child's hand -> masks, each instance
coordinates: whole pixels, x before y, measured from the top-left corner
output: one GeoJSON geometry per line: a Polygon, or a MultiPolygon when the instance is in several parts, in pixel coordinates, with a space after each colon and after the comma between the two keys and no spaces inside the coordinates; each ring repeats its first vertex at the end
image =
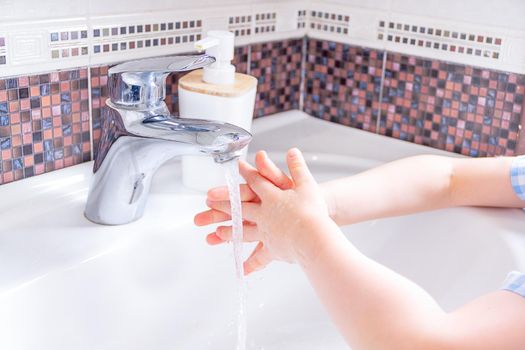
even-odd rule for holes
{"type": "Polygon", "coordinates": [[[256,224],[257,230],[254,239],[261,241],[254,252],[245,263],[247,273],[264,267],[273,259],[291,262],[296,262],[305,257],[305,248],[311,246],[318,238],[319,228],[329,219],[328,210],[323,195],[308,168],[301,153],[298,149],[291,149],[287,155],[287,163],[295,188],[282,191],[266,179],[257,171],[241,162],[240,170],[248,185],[257,195],[261,200],[260,204],[253,204],[249,210],[249,215],[248,219],[256,224]]]}
{"type": "MultiPolygon", "coordinates": [[[[250,222],[244,225],[244,239],[251,242],[256,241],[260,242],[252,254],[245,263],[246,274],[264,267],[273,259],[295,262],[301,259],[307,247],[314,245],[317,237],[313,234],[319,232],[319,225],[330,219],[323,195],[308,169],[301,153],[297,149],[293,149],[288,152],[287,159],[288,166],[291,174],[293,189],[281,190],[261,174],[260,170],[254,168],[242,161],[240,165],[241,174],[247,182],[248,187],[244,187],[244,199],[251,198],[255,201],[243,202],[243,217],[250,222]]],[[[208,201],[208,205],[226,220],[225,216],[229,211],[229,203],[225,201],[215,202],[208,201]]],[[[220,227],[215,234],[222,240],[231,240],[231,227],[220,227]]],[[[202,222],[204,213],[199,213],[195,219],[196,223],[202,222]]]]}
{"type": "MultiPolygon", "coordinates": [[[[204,226],[231,220],[230,211],[229,193],[226,185],[209,190],[207,196],[207,204],[211,209],[197,214],[194,219],[196,226],[204,226]]],[[[293,181],[272,162],[264,151],[260,151],[256,153],[255,162],[257,169],[259,173],[278,187],[284,190],[289,189],[293,187],[293,181]]],[[[206,239],[209,244],[214,245],[230,241],[232,232],[231,226],[219,226],[217,231],[209,234],[206,239]]],[[[240,188],[241,201],[244,203],[260,203],[258,196],[253,192],[249,186],[241,183],[240,188]]],[[[244,227],[245,231],[253,229],[253,225],[245,220],[244,227]]]]}

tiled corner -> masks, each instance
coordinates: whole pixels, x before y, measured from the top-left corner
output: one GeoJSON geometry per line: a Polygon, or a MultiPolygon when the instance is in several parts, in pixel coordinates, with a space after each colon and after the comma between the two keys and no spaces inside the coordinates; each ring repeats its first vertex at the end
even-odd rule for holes
{"type": "Polygon", "coordinates": [[[29,177],[80,163],[90,160],[90,142],[87,68],[55,72],[47,74],[6,79],[0,79],[0,184],[29,177]]]}
{"type": "Polygon", "coordinates": [[[304,111],[312,116],[368,131],[375,132],[377,123],[382,70],[383,52],[375,50],[322,40],[309,39],[307,47],[304,107],[304,111]]]}
{"type": "Polygon", "coordinates": [[[380,128],[379,133],[404,140],[470,156],[485,156],[514,155],[517,149],[518,135],[525,93],[525,76],[512,73],[499,72],[440,61],[425,59],[394,53],[388,53],[386,64],[380,128]]]}
{"type": "Polygon", "coordinates": [[[278,41],[251,45],[250,75],[255,76],[258,80],[255,110],[254,117],[259,117],[270,114],[299,108],[301,88],[301,72],[303,39],[289,39],[291,40],[278,41]]]}

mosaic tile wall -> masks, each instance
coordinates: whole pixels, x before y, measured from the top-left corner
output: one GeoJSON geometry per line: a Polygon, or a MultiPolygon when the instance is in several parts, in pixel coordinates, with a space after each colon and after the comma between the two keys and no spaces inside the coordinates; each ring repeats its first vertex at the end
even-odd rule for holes
{"type": "MultiPolygon", "coordinates": [[[[525,152],[525,136],[519,132],[523,119],[523,105],[525,98],[525,75],[500,72],[359,47],[327,41],[306,38],[256,44],[236,48],[235,54],[237,71],[254,75],[259,81],[254,117],[300,108],[301,91],[304,91],[303,110],[315,117],[412,142],[472,156],[511,155],[525,152]],[[303,48],[306,43],[306,56],[303,58],[303,48]]],[[[91,160],[89,96],[92,102],[93,151],[96,155],[100,137],[101,115],[107,96],[107,79],[108,65],[29,76],[0,79],[0,184],[5,183],[91,160]],[[88,68],[91,76],[91,92],[88,88],[88,68]]],[[[171,74],[167,81],[167,103],[173,114],[178,115],[177,84],[179,75],[171,74]]]]}
{"type": "Polygon", "coordinates": [[[373,132],[376,130],[379,107],[379,100],[381,84],[383,52],[332,42],[309,39],[307,43],[304,112],[316,117],[373,132]]]}
{"type": "Polygon", "coordinates": [[[381,114],[382,114],[379,133],[412,142],[471,156],[485,156],[514,155],[516,151],[525,91],[525,76],[511,73],[498,72],[439,61],[417,58],[389,52],[387,57],[381,114]]]}
{"type": "Polygon", "coordinates": [[[363,48],[321,40],[309,39],[306,60],[306,71],[304,111],[316,117],[392,137],[470,156],[514,155],[520,153],[519,128],[522,121],[525,90],[525,76],[512,73],[499,72],[456,64],[363,48]],[[381,81],[383,54],[386,55],[383,87],[381,81]],[[379,130],[376,126],[380,110],[379,130]],[[382,88],[382,99],[380,107],[379,102],[382,88]]]}
{"type": "Polygon", "coordinates": [[[0,79],[0,184],[29,177],[90,160],[90,140],[87,69],[79,69],[46,74],[6,79],[0,79]]]}
{"type": "Polygon", "coordinates": [[[300,95],[301,91],[301,68],[303,39],[292,39],[290,40],[280,41],[251,45],[251,50],[250,69],[249,74],[254,76],[258,79],[258,83],[255,108],[254,117],[259,117],[278,112],[299,108],[300,95]]]}

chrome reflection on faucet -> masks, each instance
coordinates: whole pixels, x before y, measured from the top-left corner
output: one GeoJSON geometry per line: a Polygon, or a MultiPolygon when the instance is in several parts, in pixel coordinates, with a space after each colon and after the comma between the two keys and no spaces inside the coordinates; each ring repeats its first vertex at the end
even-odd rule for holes
{"type": "Polygon", "coordinates": [[[127,62],[110,68],[108,75],[109,98],[103,111],[102,133],[93,170],[94,174],[85,209],[85,215],[89,220],[100,224],[115,225],[128,223],[137,220],[143,215],[152,178],[157,169],[165,162],[175,156],[200,154],[212,156],[216,162],[224,162],[236,157],[239,153],[251,140],[251,135],[243,129],[230,124],[197,119],[183,119],[171,116],[164,101],[166,92],[165,81],[169,73],[193,70],[213,63],[216,59],[207,55],[153,58],[127,62]]]}

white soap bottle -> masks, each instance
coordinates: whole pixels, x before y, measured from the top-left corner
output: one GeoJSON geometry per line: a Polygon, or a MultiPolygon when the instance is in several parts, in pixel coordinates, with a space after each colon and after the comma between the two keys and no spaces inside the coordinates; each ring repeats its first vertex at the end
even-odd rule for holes
{"type": "MultiPolygon", "coordinates": [[[[250,132],[255,101],[257,79],[251,76],[235,72],[235,67],[231,64],[234,54],[234,34],[227,31],[208,31],[207,37],[194,43],[198,51],[204,50],[211,56],[215,57],[216,62],[202,69],[193,71],[180,78],[178,84],[180,118],[192,118],[205,119],[226,122],[243,128],[250,132]]],[[[225,184],[224,171],[220,165],[215,163],[211,157],[186,156],[182,158],[182,180],[184,185],[189,188],[201,191],[205,191],[210,188],[225,184]]],[[[246,158],[246,148],[242,154],[246,158]]]]}

